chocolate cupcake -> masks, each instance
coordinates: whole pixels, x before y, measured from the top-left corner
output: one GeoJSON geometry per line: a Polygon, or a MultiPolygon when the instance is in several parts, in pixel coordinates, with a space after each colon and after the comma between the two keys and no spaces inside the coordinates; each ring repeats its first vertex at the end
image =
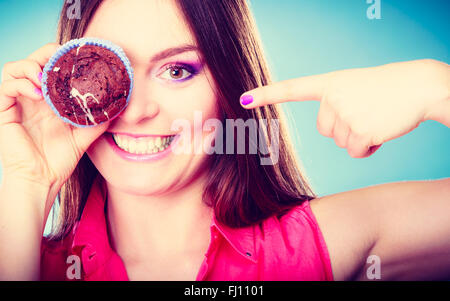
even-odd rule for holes
{"type": "Polygon", "coordinates": [[[70,41],[61,47],[44,68],[42,86],[44,97],[56,114],[66,122],[78,127],[88,127],[101,124],[118,116],[127,105],[132,88],[132,71],[129,61],[122,50],[117,46],[108,41],[89,38],[84,38],[70,41]]]}

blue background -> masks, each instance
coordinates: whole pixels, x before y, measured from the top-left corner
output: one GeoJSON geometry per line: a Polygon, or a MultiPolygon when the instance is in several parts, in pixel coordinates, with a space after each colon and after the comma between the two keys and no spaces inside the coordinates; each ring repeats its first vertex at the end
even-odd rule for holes
{"type": "MultiPolygon", "coordinates": [[[[365,0],[347,0],[343,1],[329,0],[251,0],[251,4],[275,81],[302,76],[323,73],[340,69],[367,67],[398,61],[431,58],[449,63],[450,29],[450,1],[430,0],[425,1],[401,0],[381,0],[381,19],[369,20],[365,12],[369,6],[365,0]]],[[[282,104],[290,116],[290,127],[296,150],[315,191],[319,196],[387,182],[424,179],[436,179],[450,176],[450,129],[436,122],[428,120],[411,133],[385,144],[371,157],[363,159],[354,159],[348,156],[346,150],[338,148],[332,139],[321,136],[316,129],[316,119],[319,107],[317,102],[291,103],[282,104]]],[[[57,20],[62,1],[52,0],[29,1],[25,0],[6,1],[0,0],[0,66],[9,61],[22,59],[44,44],[55,40],[57,20]]]]}

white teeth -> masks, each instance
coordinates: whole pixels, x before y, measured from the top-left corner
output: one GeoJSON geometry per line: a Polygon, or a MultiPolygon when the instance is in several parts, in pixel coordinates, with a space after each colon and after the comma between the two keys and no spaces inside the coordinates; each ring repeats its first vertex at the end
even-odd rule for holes
{"type": "Polygon", "coordinates": [[[140,154],[144,154],[146,152],[147,148],[147,144],[144,142],[139,142],[137,146],[137,153],[140,154]]]}
{"type": "Polygon", "coordinates": [[[128,141],[129,140],[123,139],[122,138],[122,143],[121,145],[123,149],[127,151],[129,150],[128,141]]]}
{"type": "Polygon", "coordinates": [[[154,141],[153,140],[149,140],[148,143],[148,147],[147,145],[148,149],[152,150],[153,148],[154,150],[154,141]]]}
{"type": "Polygon", "coordinates": [[[161,137],[157,137],[155,141],[155,145],[157,148],[161,147],[162,143],[161,137]]]}
{"type": "Polygon", "coordinates": [[[136,141],[134,140],[130,140],[129,143],[129,150],[127,150],[131,153],[136,153],[136,141]]]}
{"type": "Polygon", "coordinates": [[[114,136],[116,143],[122,145],[122,142],[120,137],[116,135],[114,135],[114,136]]]}
{"type": "Polygon", "coordinates": [[[116,135],[118,134],[113,134],[113,138],[117,145],[122,149],[128,152],[135,154],[150,154],[165,150],[170,144],[173,140],[175,136],[165,137],[157,137],[156,139],[152,137],[140,138],[135,139],[130,137],[122,136],[116,135]]]}

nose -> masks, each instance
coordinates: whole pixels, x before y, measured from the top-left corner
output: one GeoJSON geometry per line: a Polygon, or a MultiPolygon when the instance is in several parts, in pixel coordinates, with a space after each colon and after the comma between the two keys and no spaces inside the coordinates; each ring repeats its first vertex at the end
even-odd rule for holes
{"type": "Polygon", "coordinates": [[[147,120],[154,118],[159,112],[159,106],[157,102],[152,100],[151,93],[149,93],[148,82],[145,77],[145,74],[141,74],[140,72],[135,70],[133,83],[133,87],[128,104],[124,111],[118,116],[118,119],[123,122],[129,124],[136,124],[145,122],[147,120]]]}

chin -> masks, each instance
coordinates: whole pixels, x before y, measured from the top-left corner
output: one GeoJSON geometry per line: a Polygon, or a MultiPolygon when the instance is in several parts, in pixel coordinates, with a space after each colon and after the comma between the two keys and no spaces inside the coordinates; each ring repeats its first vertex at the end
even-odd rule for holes
{"type": "Polygon", "coordinates": [[[128,174],[124,174],[119,176],[115,177],[109,183],[117,189],[123,192],[135,195],[147,195],[156,193],[164,187],[163,181],[158,181],[156,184],[154,180],[156,178],[151,176],[143,177],[133,177],[128,174]]]}
{"type": "Polygon", "coordinates": [[[165,193],[170,190],[174,189],[174,184],[179,183],[179,181],[174,178],[174,176],[166,174],[164,178],[160,172],[154,172],[152,170],[144,174],[141,173],[137,174],[133,174],[129,172],[121,173],[114,172],[106,175],[105,179],[114,189],[126,194],[146,196],[151,195],[160,195],[165,193]]]}

